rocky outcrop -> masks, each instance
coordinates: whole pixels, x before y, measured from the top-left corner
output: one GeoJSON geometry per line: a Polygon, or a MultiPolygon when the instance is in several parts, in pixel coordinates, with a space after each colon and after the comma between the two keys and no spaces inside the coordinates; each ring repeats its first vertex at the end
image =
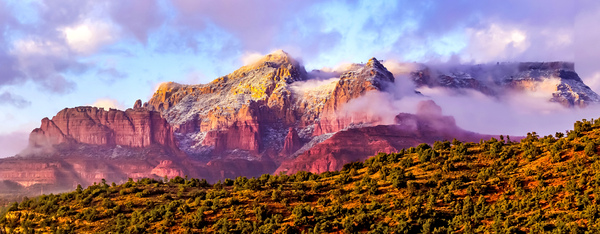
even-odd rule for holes
{"type": "Polygon", "coordinates": [[[161,110],[164,117],[173,125],[175,130],[187,144],[182,144],[182,150],[193,155],[206,155],[206,153],[224,155],[233,150],[243,150],[256,157],[264,144],[262,140],[265,128],[276,122],[288,126],[295,125],[298,117],[292,105],[292,94],[288,84],[306,79],[306,72],[302,66],[283,51],[278,51],[252,64],[243,67],[226,76],[217,79],[209,84],[199,85],[181,85],[173,83],[166,83],[160,86],[149,102],[153,109],[161,110]]]}
{"type": "Polygon", "coordinates": [[[65,108],[57,114],[51,120],[47,118],[43,119],[40,128],[34,129],[30,135],[30,146],[35,147],[60,144],[61,143],[81,143],[95,145],[141,147],[145,147],[153,145],[160,145],[177,149],[172,130],[169,124],[160,115],[160,113],[139,108],[122,111],[114,109],[107,111],[101,108],[91,107],[77,107],[73,108],[65,108]]]}
{"type": "Polygon", "coordinates": [[[476,90],[486,95],[498,98],[509,95],[513,92],[535,92],[536,96],[545,95],[548,101],[558,103],[566,107],[584,107],[591,104],[600,102],[600,96],[585,85],[574,70],[574,64],[567,62],[525,62],[523,63],[509,63],[444,66],[431,66],[421,65],[419,70],[410,73],[410,77],[417,87],[443,87],[461,94],[463,90],[476,90]]]}
{"type": "Polygon", "coordinates": [[[202,143],[204,145],[214,146],[214,151],[211,153],[218,154],[222,154],[229,150],[238,149],[245,150],[254,153],[258,153],[260,148],[260,136],[258,123],[245,123],[235,122],[228,128],[221,130],[215,130],[207,132],[207,134],[202,143]]]}
{"type": "Polygon", "coordinates": [[[133,109],[137,109],[142,108],[142,102],[139,98],[134,104],[133,109]]]}
{"type": "Polygon", "coordinates": [[[356,161],[362,161],[380,152],[388,153],[397,152],[405,148],[414,147],[421,143],[427,143],[432,144],[436,141],[451,140],[455,138],[464,141],[477,141],[484,138],[488,139],[493,136],[479,134],[463,130],[457,127],[452,116],[441,116],[441,108],[432,101],[419,102],[417,115],[403,113],[396,116],[396,124],[356,128],[340,131],[321,143],[317,144],[295,158],[282,163],[275,173],[284,172],[290,174],[300,171],[309,171],[315,173],[321,173],[327,171],[340,170],[344,164],[356,161]]]}
{"type": "Polygon", "coordinates": [[[123,182],[130,178],[161,178],[165,176],[185,175],[190,170],[177,163],[168,164],[164,162],[185,160],[185,154],[179,150],[170,125],[161,117],[160,113],[143,108],[138,100],[135,109],[128,109],[124,111],[113,109],[107,111],[101,108],[91,107],[64,108],[51,119],[43,118],[40,128],[34,129],[30,135],[30,145],[16,157],[0,159],[0,180],[14,181],[31,191],[30,187],[42,189],[46,188],[46,192],[55,192],[73,189],[78,184],[86,186],[103,179],[113,182],[123,182]]]}
{"type": "Polygon", "coordinates": [[[288,133],[285,138],[283,148],[281,152],[282,155],[291,155],[302,147],[302,142],[295,128],[290,127],[288,133]]]}
{"type": "Polygon", "coordinates": [[[0,163],[0,180],[12,181],[24,186],[30,186],[36,184],[42,184],[55,183],[62,167],[61,162],[47,162],[31,161],[27,160],[24,162],[20,160],[6,160],[2,163],[0,163]]]}
{"type": "Polygon", "coordinates": [[[340,169],[344,164],[355,161],[363,160],[379,152],[396,152],[402,148],[402,142],[406,146],[411,146],[419,141],[410,133],[402,133],[391,127],[382,125],[380,126],[348,129],[348,130],[338,132],[328,139],[316,145],[297,157],[288,161],[284,161],[274,174],[285,172],[289,174],[302,170],[317,173],[336,170],[340,169]],[[403,140],[401,136],[406,136],[403,140]]]}
{"type": "Polygon", "coordinates": [[[318,136],[326,133],[337,132],[353,124],[375,124],[381,120],[378,117],[365,115],[358,116],[353,114],[349,114],[342,111],[344,105],[352,100],[363,96],[372,91],[382,91],[391,86],[395,80],[394,76],[375,58],[371,58],[364,66],[358,66],[356,70],[346,71],[340,78],[327,101],[325,102],[324,107],[320,115],[320,120],[316,122],[315,129],[313,135],[318,136]]]}
{"type": "Polygon", "coordinates": [[[160,177],[164,177],[173,178],[178,176],[183,177],[184,177],[188,174],[183,171],[181,166],[177,165],[171,160],[161,160],[159,164],[151,170],[151,174],[156,175],[160,177]]]}
{"type": "Polygon", "coordinates": [[[340,110],[342,106],[351,100],[364,95],[369,91],[373,91],[375,90],[380,91],[393,83],[395,79],[393,75],[375,58],[371,58],[364,67],[362,67],[356,70],[346,72],[341,76],[334,89],[330,97],[325,104],[322,115],[331,115],[336,113],[336,111],[340,110]]]}

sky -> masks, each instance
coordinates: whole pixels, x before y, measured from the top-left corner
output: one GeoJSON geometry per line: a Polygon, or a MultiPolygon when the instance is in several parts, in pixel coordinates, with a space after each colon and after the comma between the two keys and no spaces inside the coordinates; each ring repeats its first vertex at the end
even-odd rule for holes
{"type": "Polygon", "coordinates": [[[600,30],[596,27],[600,19],[600,4],[593,0],[512,0],[498,1],[466,0],[448,1],[430,0],[382,1],[376,0],[316,1],[312,0],[292,1],[267,0],[261,1],[231,0],[216,1],[202,0],[0,0],[0,115],[0,157],[13,155],[26,146],[29,132],[40,125],[41,118],[51,117],[63,108],[87,105],[124,109],[132,106],[136,99],[148,101],[158,84],[167,81],[189,84],[205,83],[234,71],[251,58],[281,49],[300,59],[308,70],[337,66],[341,64],[366,62],[370,57],[405,62],[449,62],[474,63],[528,61],[572,61],[582,79],[595,91],[600,90],[600,30]]]}

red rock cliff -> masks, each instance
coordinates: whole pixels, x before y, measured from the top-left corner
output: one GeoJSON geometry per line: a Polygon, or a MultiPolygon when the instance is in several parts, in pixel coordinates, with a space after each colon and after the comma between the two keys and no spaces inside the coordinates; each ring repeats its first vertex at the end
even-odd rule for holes
{"type": "Polygon", "coordinates": [[[290,127],[287,136],[285,137],[283,149],[280,154],[287,155],[291,155],[302,147],[302,143],[300,138],[296,130],[295,129],[290,127]]]}
{"type": "Polygon", "coordinates": [[[133,147],[144,147],[152,145],[161,145],[170,147],[176,150],[176,144],[174,140],[172,129],[165,119],[162,118],[158,112],[147,110],[143,108],[130,109],[123,111],[112,109],[108,111],[94,107],[78,107],[74,108],[66,108],[61,111],[51,119],[44,118],[40,127],[33,130],[30,136],[30,145],[35,146],[55,145],[62,143],[82,143],[94,145],[102,145],[113,146],[117,145],[133,147]]]}

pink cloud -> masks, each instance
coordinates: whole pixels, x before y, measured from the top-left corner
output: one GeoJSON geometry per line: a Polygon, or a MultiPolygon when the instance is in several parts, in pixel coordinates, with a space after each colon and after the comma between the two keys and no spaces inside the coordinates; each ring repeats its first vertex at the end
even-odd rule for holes
{"type": "Polygon", "coordinates": [[[28,143],[29,132],[17,131],[5,134],[0,134],[0,158],[6,157],[13,156],[20,152],[21,150],[25,149],[28,143]]]}

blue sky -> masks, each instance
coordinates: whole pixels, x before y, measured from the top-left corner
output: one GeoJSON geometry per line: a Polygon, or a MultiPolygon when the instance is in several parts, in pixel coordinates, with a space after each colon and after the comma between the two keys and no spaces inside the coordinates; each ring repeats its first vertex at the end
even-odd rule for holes
{"type": "Polygon", "coordinates": [[[379,1],[375,0],[321,1],[268,1],[148,0],[39,0],[0,0],[0,109],[0,157],[13,155],[26,145],[28,133],[40,124],[40,118],[51,117],[63,108],[85,105],[127,108],[137,99],[148,100],[157,85],[166,81],[185,83],[206,83],[243,65],[246,59],[281,49],[302,60],[308,70],[334,66],[350,62],[365,62],[371,57],[395,61],[480,63],[503,61],[544,61],[563,60],[576,62],[576,69],[587,84],[600,91],[600,45],[600,32],[596,25],[600,20],[600,8],[596,1],[525,0],[489,1],[472,0],[442,1],[379,1]]]}

